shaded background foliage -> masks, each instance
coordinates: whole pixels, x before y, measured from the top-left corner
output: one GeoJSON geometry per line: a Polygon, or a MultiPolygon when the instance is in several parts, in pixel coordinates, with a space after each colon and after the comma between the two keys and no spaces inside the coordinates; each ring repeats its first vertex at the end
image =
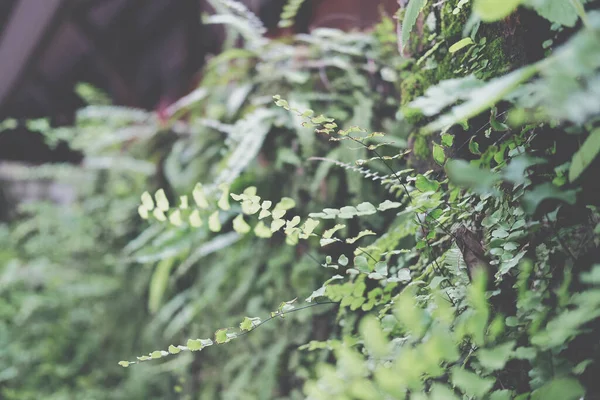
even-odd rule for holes
{"type": "MultiPolygon", "coordinates": [[[[347,33],[325,29],[272,39],[283,32],[264,24],[241,3],[212,1],[215,12],[202,23],[223,25],[223,51],[205,63],[197,90],[154,112],[109,105],[109,96],[89,86],[80,86],[80,94],[90,105],[77,112],[74,127],[53,128],[46,119],[30,120],[24,125],[54,147],[60,143],[83,157],[78,165],[10,166],[9,177],[32,183],[51,182],[63,204],[33,201],[19,207],[12,222],[2,226],[0,394],[5,398],[252,398],[427,399],[476,398],[564,399],[596,396],[598,295],[596,180],[592,178],[598,150],[598,78],[600,46],[597,2],[565,4],[557,0],[411,2],[401,2],[395,21],[381,9],[383,19],[372,31],[347,33]],[[239,206],[221,207],[219,228],[176,219],[201,205],[180,197],[194,192],[201,181],[211,202],[224,187],[236,194],[253,185],[262,199],[277,201],[285,196],[296,200],[285,219],[295,216],[345,224],[332,245],[313,236],[291,247],[284,243],[291,233],[259,238],[236,225],[239,206]],[[117,362],[148,351],[212,336],[218,328],[235,327],[247,317],[267,318],[277,305],[294,297],[336,302],[285,315],[230,343],[196,352],[173,350],[145,357],[160,358],[121,369],[117,362]],[[139,222],[140,195],[148,190],[170,217],[154,213],[149,224],[139,222]],[[360,139],[363,131],[351,127],[387,134],[360,139]],[[308,108],[328,117],[306,118],[308,108]],[[353,241],[368,230],[375,234],[353,241]],[[487,282],[477,275],[487,270],[487,282]]],[[[306,9],[283,10],[283,20],[300,20],[306,9]]],[[[2,121],[2,129],[14,128],[16,120],[2,121]]]]}

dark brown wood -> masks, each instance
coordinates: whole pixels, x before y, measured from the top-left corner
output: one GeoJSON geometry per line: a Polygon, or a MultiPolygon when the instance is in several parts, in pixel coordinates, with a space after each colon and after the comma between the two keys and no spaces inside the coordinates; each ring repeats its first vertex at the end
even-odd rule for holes
{"type": "Polygon", "coordinates": [[[46,0],[42,2],[35,0],[20,0],[14,7],[5,29],[0,40],[0,107],[5,103],[19,83],[24,75],[28,71],[36,51],[42,46],[44,41],[51,33],[52,27],[59,12],[66,4],[66,0],[46,0]]]}

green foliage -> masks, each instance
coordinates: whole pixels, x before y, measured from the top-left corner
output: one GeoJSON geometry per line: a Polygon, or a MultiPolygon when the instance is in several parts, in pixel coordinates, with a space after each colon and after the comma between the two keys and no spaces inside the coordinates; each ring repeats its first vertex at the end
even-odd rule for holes
{"type": "MultiPolygon", "coordinates": [[[[585,25],[543,59],[507,72],[504,67],[484,72],[476,53],[498,45],[471,26],[463,39],[431,32],[418,59],[403,62],[389,50],[389,23],[382,24],[372,36],[323,30],[280,41],[263,39],[246,8],[223,2],[228,12],[210,21],[228,23],[248,39],[243,49],[229,49],[209,62],[199,89],[170,107],[167,121],[159,121],[154,114],[111,107],[92,107],[81,113],[77,130],[52,130],[41,120],[31,125],[52,140],[68,139],[90,159],[117,157],[125,140],[136,137],[128,164],[111,164],[109,185],[95,185],[91,192],[108,201],[94,203],[82,195],[74,229],[38,209],[14,231],[17,241],[38,263],[45,251],[57,258],[52,263],[93,259],[104,274],[111,268],[132,275],[132,294],[109,279],[103,285],[101,309],[107,310],[119,289],[134,312],[113,311],[111,328],[137,347],[128,346],[110,361],[118,369],[123,383],[140,371],[162,371],[184,379],[178,391],[201,398],[418,399],[565,399],[597,396],[598,323],[600,316],[599,216],[592,183],[585,178],[596,161],[598,56],[598,13],[584,14],[585,25]],[[77,242],[64,253],[45,233],[29,236],[35,229],[60,232],[59,241],[94,232],[88,242],[77,242]],[[153,141],[168,140],[161,180],[153,179],[153,141]],[[406,89],[413,81],[423,85],[408,101],[398,99],[393,85],[406,89]],[[409,126],[395,107],[401,103],[423,114],[409,126]],[[110,129],[99,141],[89,139],[104,124],[110,129]],[[134,358],[140,347],[162,349],[134,358]],[[133,177],[134,185],[117,185],[122,176],[133,177]],[[118,130],[131,133],[128,139],[109,133],[118,130]],[[146,221],[142,230],[134,224],[138,217],[146,221]],[[565,146],[580,136],[581,146],[565,146]],[[411,165],[411,151],[421,164],[411,165]]],[[[555,2],[499,2],[475,1],[471,24],[504,18],[522,4],[553,20],[555,2]]],[[[470,13],[468,2],[455,0],[436,11],[447,27],[470,13]]],[[[402,26],[410,33],[426,2],[409,1],[402,26]]],[[[113,356],[118,345],[99,355],[107,335],[92,344],[94,358],[113,356]]],[[[148,381],[163,398],[172,395],[166,381],[148,381]]],[[[27,398],[14,383],[1,394],[9,398],[27,398]]],[[[61,297],[62,314],[75,306],[61,297]]],[[[563,9],[565,26],[572,18],[563,9]]]]}
{"type": "Polygon", "coordinates": [[[421,11],[426,4],[427,0],[409,0],[408,4],[407,4],[402,23],[401,40],[402,45],[401,46],[402,50],[404,49],[409,40],[410,35],[416,23],[418,17],[421,11]]]}

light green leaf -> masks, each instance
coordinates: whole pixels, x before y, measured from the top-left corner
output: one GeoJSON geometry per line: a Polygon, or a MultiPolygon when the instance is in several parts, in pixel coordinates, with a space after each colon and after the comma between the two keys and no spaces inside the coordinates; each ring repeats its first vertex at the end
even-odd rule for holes
{"type": "Polygon", "coordinates": [[[268,238],[272,237],[272,230],[263,223],[265,222],[259,221],[257,225],[255,226],[254,231],[255,235],[260,238],[268,238]]]}
{"type": "Polygon", "coordinates": [[[163,211],[159,208],[155,208],[153,211],[153,216],[159,221],[163,222],[167,220],[167,218],[163,211]]]}
{"type": "Polygon", "coordinates": [[[201,184],[197,183],[194,188],[192,194],[193,197],[196,204],[199,208],[205,209],[209,207],[209,205],[204,192],[201,184]]]}
{"type": "Polygon", "coordinates": [[[510,400],[514,398],[512,392],[509,390],[498,390],[490,394],[489,400],[510,400]]]}
{"type": "Polygon", "coordinates": [[[189,339],[186,344],[187,348],[191,351],[199,351],[203,349],[205,347],[212,344],[212,341],[209,339],[189,339]]]}
{"type": "Polygon", "coordinates": [[[451,181],[460,186],[469,187],[475,187],[485,189],[490,189],[494,183],[496,183],[500,178],[500,176],[488,170],[478,168],[463,160],[450,160],[446,165],[446,170],[451,181]]]}
{"type": "Polygon", "coordinates": [[[576,180],[581,174],[594,160],[600,151],[600,128],[595,128],[589,135],[578,151],[573,156],[569,172],[569,181],[572,182],[576,180]]]}
{"type": "Polygon", "coordinates": [[[322,236],[324,239],[328,239],[332,238],[332,237],[335,232],[340,230],[346,227],[346,225],[340,224],[336,224],[334,227],[325,231],[322,236]]]}
{"type": "Polygon", "coordinates": [[[291,198],[287,197],[283,197],[280,201],[280,202],[275,205],[275,210],[288,210],[292,208],[296,205],[295,201],[291,198]]]}
{"type": "Polygon", "coordinates": [[[503,368],[510,357],[513,349],[516,343],[515,341],[510,341],[490,349],[481,349],[477,351],[477,356],[482,366],[490,370],[498,370],[503,368]]]}
{"type": "Polygon", "coordinates": [[[153,359],[158,359],[163,357],[163,355],[162,351],[158,350],[156,351],[152,351],[154,352],[150,353],[150,357],[153,359]]]}
{"type": "Polygon", "coordinates": [[[222,193],[218,201],[217,206],[222,210],[226,211],[230,209],[229,198],[229,186],[226,184],[222,184],[218,186],[222,193]]]}
{"type": "Polygon", "coordinates": [[[439,165],[443,166],[446,158],[445,153],[443,147],[436,143],[433,143],[433,157],[435,162],[439,165]]]}
{"type": "Polygon", "coordinates": [[[553,199],[563,201],[571,205],[574,205],[576,201],[576,192],[573,190],[564,191],[549,182],[536,186],[533,190],[525,192],[522,198],[523,209],[529,214],[533,214],[536,210],[541,202],[548,199],[553,199]]]}
{"type": "Polygon", "coordinates": [[[231,339],[229,335],[227,334],[228,330],[228,329],[224,328],[226,329],[220,329],[215,332],[215,341],[217,344],[221,344],[229,342],[231,339]]]}
{"type": "Polygon", "coordinates": [[[474,44],[473,40],[469,37],[466,37],[455,43],[451,46],[450,45],[449,51],[450,53],[454,53],[470,45],[474,44]]]}
{"type": "Polygon", "coordinates": [[[146,191],[141,196],[141,201],[146,210],[151,211],[154,209],[154,202],[151,195],[146,191]]]}
{"type": "Polygon", "coordinates": [[[271,215],[271,212],[267,210],[263,209],[261,209],[258,218],[260,219],[258,220],[263,219],[271,215]]]}
{"type": "Polygon", "coordinates": [[[385,201],[380,204],[379,203],[378,210],[381,211],[386,211],[386,210],[398,208],[402,206],[402,203],[397,202],[393,202],[389,200],[385,200],[385,201]]]}
{"type": "Polygon", "coordinates": [[[193,210],[189,217],[189,221],[191,226],[195,228],[202,226],[203,222],[200,216],[199,210],[195,209],[196,210],[193,210]]]}
{"type": "Polygon", "coordinates": [[[179,208],[183,210],[188,209],[189,205],[188,201],[188,197],[187,195],[184,195],[180,196],[180,204],[179,208]]]}
{"type": "Polygon", "coordinates": [[[240,323],[240,329],[243,331],[250,331],[254,328],[255,324],[261,323],[260,322],[260,318],[253,318],[245,317],[243,321],[243,322],[240,323]]]}
{"type": "Polygon", "coordinates": [[[379,321],[373,315],[368,315],[361,321],[360,328],[360,332],[364,340],[365,345],[370,355],[376,358],[383,358],[390,352],[389,342],[382,330],[379,321]]]}
{"type": "Polygon", "coordinates": [[[131,362],[127,361],[121,361],[117,364],[119,365],[126,368],[131,364],[132,364],[131,362]]]}
{"type": "Polygon", "coordinates": [[[452,367],[452,375],[451,379],[453,384],[461,389],[466,394],[469,396],[473,396],[477,398],[483,398],[493,387],[495,380],[494,378],[481,378],[479,375],[464,369],[459,366],[452,367]]]}
{"type": "Polygon", "coordinates": [[[215,232],[219,232],[221,229],[221,223],[219,217],[219,211],[214,211],[209,217],[208,222],[208,226],[210,231],[215,232]]]}
{"type": "Polygon", "coordinates": [[[164,212],[168,211],[169,207],[169,203],[165,193],[163,189],[159,189],[155,194],[156,206],[157,204],[158,210],[159,209],[164,212]]]}
{"type": "Polygon", "coordinates": [[[352,244],[359,240],[360,238],[371,235],[376,235],[376,233],[370,230],[363,230],[356,236],[355,237],[346,239],[346,243],[352,244]]]}
{"type": "Polygon", "coordinates": [[[142,219],[148,219],[149,215],[148,209],[142,204],[138,206],[138,213],[142,219]]]}
{"type": "Polygon", "coordinates": [[[367,202],[364,202],[359,204],[356,208],[357,212],[357,215],[362,216],[375,214],[377,210],[376,209],[371,203],[367,202]]]}
{"type": "Polygon", "coordinates": [[[282,219],[274,219],[271,224],[270,230],[273,232],[276,232],[280,230],[286,223],[286,221],[282,219]]]}
{"type": "Polygon", "coordinates": [[[338,259],[338,264],[342,266],[347,266],[349,261],[347,257],[346,256],[342,254],[338,259]]]}
{"type": "Polygon", "coordinates": [[[474,9],[483,22],[492,22],[502,20],[513,12],[514,12],[521,2],[521,0],[475,0],[474,9]]]}
{"type": "Polygon", "coordinates": [[[401,43],[401,50],[403,51],[410,38],[411,32],[416,23],[418,17],[422,9],[426,5],[427,0],[410,0],[406,7],[404,18],[402,22],[401,43]]]}
{"type": "Polygon", "coordinates": [[[523,3],[534,9],[539,15],[554,23],[555,23],[569,27],[574,27],[578,19],[577,9],[572,5],[570,0],[523,0],[523,3]]]}
{"type": "Polygon", "coordinates": [[[556,378],[543,386],[532,393],[531,400],[577,400],[582,398],[585,394],[585,390],[579,382],[579,381],[573,378],[565,377],[556,378]]]}
{"type": "Polygon", "coordinates": [[[273,220],[274,219],[282,219],[284,215],[285,215],[287,211],[286,210],[278,209],[274,209],[272,213],[273,220]]]}
{"type": "Polygon", "coordinates": [[[177,354],[182,351],[181,350],[181,349],[173,345],[170,345],[168,348],[168,352],[171,354],[177,354]]]}
{"type": "Polygon", "coordinates": [[[446,147],[451,147],[453,144],[454,139],[454,135],[448,133],[444,133],[441,135],[442,145],[444,145],[446,147]]]}
{"type": "Polygon", "coordinates": [[[419,174],[416,179],[415,183],[415,187],[421,192],[436,191],[440,188],[440,184],[437,182],[429,179],[423,175],[419,174]]]}
{"type": "Polygon", "coordinates": [[[169,221],[172,225],[177,226],[181,226],[183,222],[181,217],[181,213],[179,209],[175,209],[169,216],[169,221]]]}
{"type": "MultiPolygon", "coordinates": [[[[242,214],[239,214],[233,221],[233,228],[236,232],[240,234],[244,234],[248,233],[251,229],[251,228],[246,222],[244,219],[242,214]]],[[[210,225],[210,221],[209,219],[209,223],[210,225]]]]}
{"type": "Polygon", "coordinates": [[[148,304],[148,308],[151,313],[155,313],[160,307],[165,291],[167,287],[170,275],[170,272],[174,264],[174,258],[167,258],[160,261],[157,265],[152,275],[149,287],[148,304]]]}
{"type": "Polygon", "coordinates": [[[304,223],[301,229],[302,230],[302,234],[300,236],[301,239],[307,239],[313,232],[315,228],[319,225],[320,221],[314,220],[310,218],[308,218],[304,223]]]}

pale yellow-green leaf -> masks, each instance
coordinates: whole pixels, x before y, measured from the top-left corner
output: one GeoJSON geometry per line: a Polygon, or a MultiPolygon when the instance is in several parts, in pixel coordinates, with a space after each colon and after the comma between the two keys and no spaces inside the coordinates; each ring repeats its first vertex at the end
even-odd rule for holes
{"type": "Polygon", "coordinates": [[[154,202],[151,195],[146,191],[141,196],[142,205],[149,211],[152,211],[154,208],[154,202]]]}
{"type": "Polygon", "coordinates": [[[222,192],[221,196],[219,199],[217,204],[220,209],[226,211],[230,209],[229,198],[229,186],[226,184],[222,184],[218,186],[220,187],[219,188],[222,192]]]}
{"type": "Polygon", "coordinates": [[[251,200],[244,200],[241,204],[243,214],[252,215],[256,213],[260,210],[260,205],[258,202],[251,200]]]}
{"type": "Polygon", "coordinates": [[[272,233],[270,229],[261,221],[260,220],[256,226],[255,225],[254,231],[255,235],[260,238],[268,238],[272,237],[272,233]]]}
{"type": "Polygon", "coordinates": [[[246,222],[244,219],[242,214],[239,214],[233,221],[233,229],[237,232],[241,234],[245,234],[249,232],[251,228],[246,222]]]}
{"type": "Polygon", "coordinates": [[[195,202],[198,207],[204,209],[208,208],[209,206],[206,196],[203,189],[202,184],[198,183],[197,183],[193,190],[192,195],[195,202]]]}
{"type": "Polygon", "coordinates": [[[278,210],[288,210],[294,207],[295,207],[295,201],[291,198],[287,197],[283,197],[280,201],[280,202],[276,204],[275,209],[278,210]]]}
{"type": "Polygon", "coordinates": [[[182,351],[181,350],[181,349],[173,345],[170,345],[168,348],[169,353],[173,354],[177,354],[182,351]]]}
{"type": "Polygon", "coordinates": [[[299,216],[296,216],[291,219],[293,220],[287,221],[286,225],[286,229],[292,228],[296,226],[300,223],[301,219],[299,216]]]}
{"type": "Polygon", "coordinates": [[[162,302],[163,297],[168,285],[171,270],[174,265],[175,258],[165,258],[159,262],[156,266],[151,278],[149,286],[148,304],[148,308],[151,313],[155,313],[159,308],[162,302]]]}
{"type": "Polygon", "coordinates": [[[155,194],[156,205],[160,210],[164,212],[168,210],[169,208],[169,203],[165,193],[163,189],[159,189],[155,194]]]}
{"type": "Polygon", "coordinates": [[[320,221],[314,220],[310,218],[308,218],[302,226],[302,233],[299,238],[306,239],[313,233],[313,232],[315,228],[319,225],[320,221]]]}
{"type": "Polygon", "coordinates": [[[221,223],[219,217],[219,211],[214,211],[209,217],[208,222],[208,226],[210,231],[215,232],[219,232],[221,229],[221,223]]]}
{"type": "Polygon", "coordinates": [[[322,236],[323,236],[324,239],[328,239],[332,238],[333,234],[337,231],[342,229],[346,227],[345,225],[341,224],[337,224],[332,228],[325,231],[322,236]]]}
{"type": "Polygon", "coordinates": [[[487,22],[492,22],[502,20],[513,12],[514,12],[521,2],[521,0],[475,0],[474,7],[475,14],[478,14],[482,21],[487,22]]]}
{"type": "Polygon", "coordinates": [[[199,227],[203,225],[203,222],[200,216],[199,210],[195,209],[190,215],[189,218],[190,225],[195,228],[199,227]]]}
{"type": "Polygon", "coordinates": [[[274,209],[272,213],[273,218],[276,219],[282,219],[284,215],[285,215],[287,211],[286,210],[274,209]]]}
{"type": "Polygon", "coordinates": [[[148,209],[142,204],[138,206],[138,213],[142,219],[148,219],[149,215],[148,209]]]}
{"type": "Polygon", "coordinates": [[[272,232],[276,232],[280,230],[286,223],[286,221],[282,219],[274,219],[271,224],[271,226],[270,228],[272,232]]]}
{"type": "Polygon", "coordinates": [[[260,213],[258,218],[261,219],[265,218],[271,215],[271,212],[265,209],[261,209],[260,213]]]}
{"type": "Polygon", "coordinates": [[[469,37],[466,37],[455,43],[451,46],[450,45],[449,51],[450,53],[454,53],[470,45],[474,44],[473,40],[469,37]]]}
{"type": "Polygon", "coordinates": [[[188,196],[186,195],[182,195],[184,196],[180,196],[180,204],[179,208],[183,210],[188,208],[189,206],[188,200],[188,196]]]}
{"type": "Polygon", "coordinates": [[[359,232],[359,233],[356,237],[346,239],[346,242],[350,244],[352,244],[354,243],[361,238],[367,236],[372,235],[376,235],[376,233],[370,230],[366,230],[359,232]]]}
{"type": "Polygon", "coordinates": [[[156,219],[161,222],[166,221],[167,217],[166,216],[162,210],[158,208],[156,208],[153,210],[153,214],[156,219]]]}
{"type": "Polygon", "coordinates": [[[183,222],[181,217],[181,213],[179,209],[175,209],[169,216],[169,219],[170,223],[176,226],[178,226],[182,225],[183,222]]]}

